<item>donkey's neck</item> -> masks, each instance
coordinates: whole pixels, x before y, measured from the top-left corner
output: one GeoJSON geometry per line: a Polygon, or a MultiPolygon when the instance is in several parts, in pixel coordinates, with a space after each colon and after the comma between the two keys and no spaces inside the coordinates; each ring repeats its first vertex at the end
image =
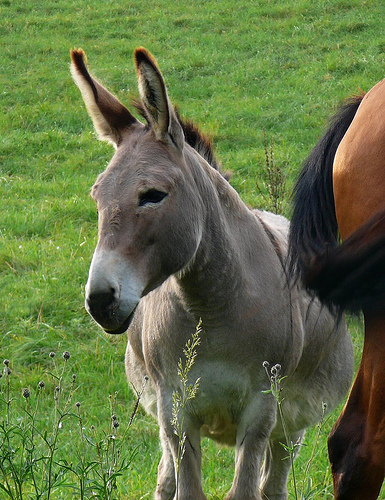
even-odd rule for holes
{"type": "Polygon", "coordinates": [[[201,197],[205,205],[205,227],[200,245],[194,260],[189,266],[176,276],[178,286],[188,309],[203,318],[207,313],[213,321],[226,321],[236,310],[239,315],[239,304],[251,304],[256,294],[263,293],[264,283],[269,268],[277,264],[277,258],[267,235],[257,217],[242,201],[237,193],[219,173],[202,160],[200,167],[205,172],[202,179],[202,171],[196,180],[201,197]],[[260,288],[258,288],[258,272],[261,276],[260,288]]]}

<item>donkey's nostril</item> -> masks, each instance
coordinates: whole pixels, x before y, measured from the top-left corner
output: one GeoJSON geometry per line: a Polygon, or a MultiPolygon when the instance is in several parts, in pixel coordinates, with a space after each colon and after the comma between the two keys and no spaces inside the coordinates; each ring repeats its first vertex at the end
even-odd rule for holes
{"type": "Polygon", "coordinates": [[[108,291],[104,291],[92,292],[88,294],[86,302],[90,313],[96,319],[107,315],[111,315],[111,311],[115,298],[115,289],[111,287],[108,291]]]}

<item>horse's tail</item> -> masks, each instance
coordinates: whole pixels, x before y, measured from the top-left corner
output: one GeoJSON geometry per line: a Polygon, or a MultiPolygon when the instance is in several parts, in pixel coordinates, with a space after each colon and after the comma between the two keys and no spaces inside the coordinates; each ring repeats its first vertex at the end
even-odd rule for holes
{"type": "MultiPolygon", "coordinates": [[[[315,258],[323,254],[329,249],[337,246],[338,238],[338,228],[336,216],[333,189],[333,165],[335,154],[340,143],[351,123],[364,96],[362,95],[351,98],[344,103],[336,114],[331,120],[328,129],[305,161],[294,189],[293,212],[290,230],[289,243],[288,270],[292,276],[303,279],[311,268],[315,258]]],[[[305,283],[310,289],[311,283],[305,283]]]]}
{"type": "Polygon", "coordinates": [[[358,311],[362,309],[377,308],[380,304],[382,308],[385,298],[385,209],[374,216],[365,223],[340,245],[337,245],[318,255],[313,259],[312,264],[305,271],[302,277],[305,285],[316,292],[321,301],[330,306],[336,306],[340,310],[358,311]]]}

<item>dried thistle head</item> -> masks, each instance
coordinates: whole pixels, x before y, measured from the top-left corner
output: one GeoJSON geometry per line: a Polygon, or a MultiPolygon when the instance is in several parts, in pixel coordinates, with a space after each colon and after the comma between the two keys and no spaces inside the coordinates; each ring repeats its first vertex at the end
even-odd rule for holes
{"type": "Polygon", "coordinates": [[[26,399],[28,399],[29,398],[31,394],[29,389],[28,388],[24,388],[22,391],[22,396],[26,399]]]}

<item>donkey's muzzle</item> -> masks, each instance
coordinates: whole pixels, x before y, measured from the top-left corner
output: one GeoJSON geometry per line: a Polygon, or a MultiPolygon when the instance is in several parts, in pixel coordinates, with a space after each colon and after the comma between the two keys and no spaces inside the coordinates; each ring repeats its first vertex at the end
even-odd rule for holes
{"type": "Polygon", "coordinates": [[[111,289],[112,290],[100,292],[102,291],[91,293],[86,296],[86,300],[85,307],[88,312],[95,320],[98,323],[102,326],[106,325],[109,323],[114,322],[114,318],[115,312],[117,307],[115,297],[115,291],[111,289]]]}
{"type": "Polygon", "coordinates": [[[101,250],[97,248],[94,253],[90,268],[89,277],[85,289],[85,308],[98,324],[108,333],[114,334],[124,333],[128,328],[132,320],[136,308],[140,300],[143,287],[128,263],[117,251],[111,251],[101,250]]]}
{"type": "Polygon", "coordinates": [[[112,289],[108,291],[87,293],[85,305],[87,311],[93,318],[107,333],[114,334],[120,334],[125,332],[128,328],[133,317],[134,311],[127,317],[122,317],[119,306],[120,301],[117,300],[115,290],[112,289]]]}

